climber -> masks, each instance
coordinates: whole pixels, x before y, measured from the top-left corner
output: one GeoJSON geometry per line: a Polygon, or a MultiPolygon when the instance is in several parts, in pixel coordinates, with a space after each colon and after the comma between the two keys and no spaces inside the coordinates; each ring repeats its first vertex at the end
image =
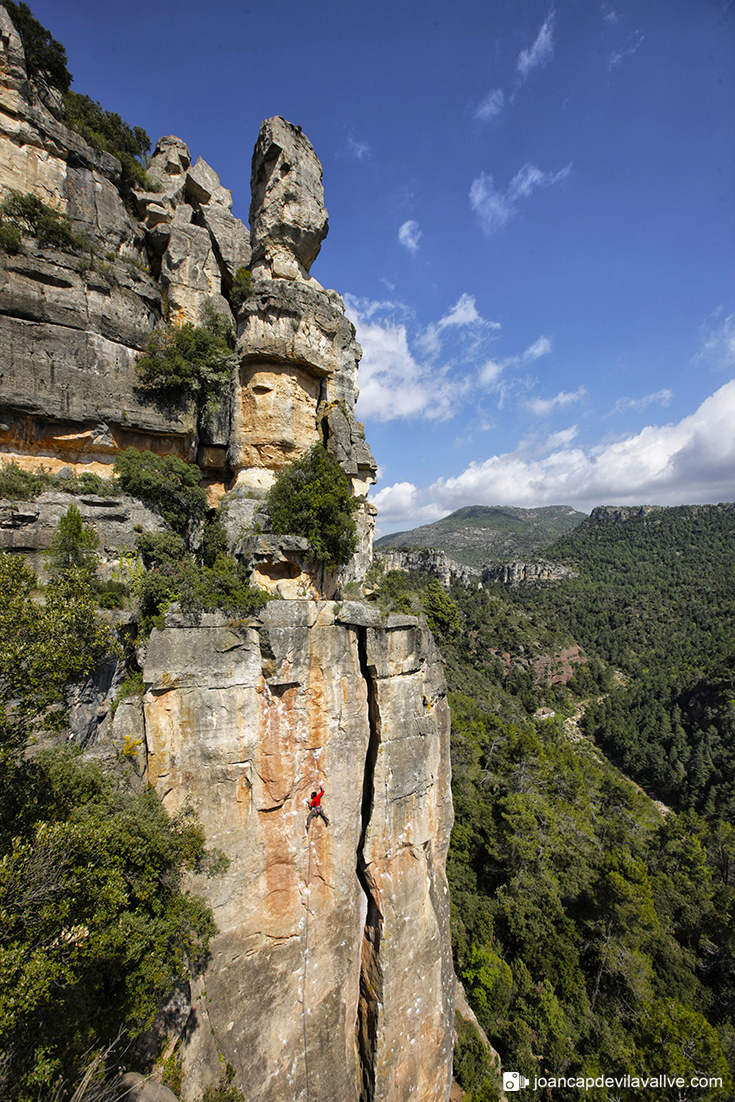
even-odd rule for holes
{"type": "Polygon", "coordinates": [[[306,829],[308,832],[311,821],[318,816],[322,818],[327,826],[329,825],[329,820],[321,806],[321,800],[324,793],[324,789],[322,785],[319,792],[312,792],[308,806],[310,810],[307,818],[306,829]]]}

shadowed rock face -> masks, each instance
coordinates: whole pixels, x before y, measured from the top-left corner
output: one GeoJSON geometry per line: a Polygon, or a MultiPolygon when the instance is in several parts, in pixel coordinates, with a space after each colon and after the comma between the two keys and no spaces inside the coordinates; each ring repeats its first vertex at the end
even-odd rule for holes
{"type": "Polygon", "coordinates": [[[444,866],[452,820],[446,691],[439,658],[429,632],[412,617],[391,617],[384,625],[376,611],[360,603],[272,602],[253,626],[232,626],[219,614],[206,615],[196,626],[173,614],[151,638],[145,670],[145,723],[149,778],[171,811],[192,797],[210,844],[222,848],[231,861],[226,875],[194,885],[212,902],[219,930],[206,974],[193,991],[193,1009],[183,1049],[186,1099],[195,1099],[218,1074],[220,1053],[236,1068],[247,1091],[264,1102],[305,1099],[307,1091],[324,1102],[375,1099],[435,1102],[447,1096],[451,1075],[454,985],[449,944],[448,895],[444,866]],[[322,783],[329,826],[319,819],[305,832],[309,796],[322,783]]]}

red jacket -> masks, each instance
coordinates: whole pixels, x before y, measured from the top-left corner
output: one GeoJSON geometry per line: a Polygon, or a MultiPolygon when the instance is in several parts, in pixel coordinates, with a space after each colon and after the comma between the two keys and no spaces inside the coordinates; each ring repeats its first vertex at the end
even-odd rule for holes
{"type": "Polygon", "coordinates": [[[321,799],[324,793],[323,787],[311,801],[310,800],[309,807],[312,809],[320,807],[321,799]]]}

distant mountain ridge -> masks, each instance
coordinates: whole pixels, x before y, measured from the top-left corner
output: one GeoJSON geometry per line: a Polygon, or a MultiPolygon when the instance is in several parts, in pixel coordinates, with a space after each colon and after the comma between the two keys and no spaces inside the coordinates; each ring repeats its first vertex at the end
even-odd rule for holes
{"type": "Polygon", "coordinates": [[[464,507],[436,522],[413,529],[383,536],[375,544],[376,549],[387,549],[393,547],[433,547],[445,552],[455,561],[471,566],[482,566],[489,563],[535,557],[586,519],[587,515],[566,505],[551,506],[529,509],[507,506],[488,506],[474,505],[464,507]]]}

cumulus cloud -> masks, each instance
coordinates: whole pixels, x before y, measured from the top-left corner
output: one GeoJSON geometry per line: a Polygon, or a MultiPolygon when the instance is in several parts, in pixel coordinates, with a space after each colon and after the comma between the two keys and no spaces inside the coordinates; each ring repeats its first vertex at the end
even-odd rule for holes
{"type": "Polygon", "coordinates": [[[549,399],[545,399],[537,398],[528,400],[526,404],[533,414],[538,417],[546,416],[555,409],[564,407],[580,400],[586,396],[587,392],[584,386],[580,386],[576,391],[572,392],[561,391],[555,396],[549,399]]]}
{"type": "Polygon", "coordinates": [[[565,503],[587,511],[599,504],[680,504],[735,499],[735,378],[707,398],[694,413],[671,425],[649,425],[637,434],[590,448],[571,447],[571,428],[549,436],[544,454],[530,458],[523,444],[511,452],[472,463],[457,477],[440,478],[424,492],[413,487],[406,515],[398,512],[398,499],[391,496],[392,486],[380,492],[393,503],[392,520],[407,524],[420,515],[417,510],[451,511],[470,504],[509,504],[526,507],[565,503]]]}
{"type": "Polygon", "coordinates": [[[553,56],[554,50],[554,42],[553,37],[555,18],[555,13],[552,9],[542,25],[532,46],[528,49],[521,50],[517,62],[517,71],[524,80],[532,70],[543,66],[549,63],[553,56]]]}
{"type": "Polygon", "coordinates": [[[417,222],[413,220],[408,220],[399,227],[398,236],[399,243],[406,247],[413,255],[418,251],[420,238],[422,237],[422,233],[417,222]]]}
{"type": "Polygon", "coordinates": [[[528,198],[535,188],[552,186],[565,180],[571,171],[571,163],[555,173],[543,171],[530,163],[523,166],[510,183],[506,191],[502,192],[495,188],[492,176],[483,172],[472,181],[469,195],[471,207],[479,219],[484,232],[489,235],[504,227],[515,214],[520,200],[528,198]]]}
{"type": "Polygon", "coordinates": [[[371,497],[372,503],[378,508],[379,522],[409,521],[426,524],[439,519],[451,511],[433,503],[421,504],[419,491],[415,485],[409,482],[401,482],[380,490],[371,497]]]}
{"type": "Polygon", "coordinates": [[[618,400],[613,407],[608,416],[616,413],[633,409],[644,409],[653,404],[659,404],[665,406],[669,405],[673,395],[673,390],[665,388],[656,392],[653,392],[638,399],[634,399],[629,397],[624,397],[618,400]]]}
{"type": "Polygon", "coordinates": [[[707,361],[714,367],[720,369],[730,369],[735,368],[735,315],[731,314],[723,319],[718,325],[705,329],[702,346],[694,361],[707,361]]]}
{"type": "Polygon", "coordinates": [[[611,53],[608,60],[608,66],[611,70],[619,65],[622,61],[636,53],[642,44],[645,38],[644,34],[640,31],[635,31],[627,38],[627,44],[620,49],[611,53]]]}
{"type": "Polygon", "coordinates": [[[505,99],[502,89],[492,89],[479,104],[474,113],[474,118],[480,122],[485,123],[500,114],[503,108],[505,99]]]}
{"type": "Polygon", "coordinates": [[[402,418],[421,418],[438,421],[450,419],[456,412],[469,386],[468,379],[450,373],[448,364],[440,367],[417,361],[410,347],[405,309],[393,302],[373,302],[346,295],[347,312],[356,327],[357,337],[364,351],[360,367],[360,395],[358,408],[359,416],[385,422],[402,418]]]}

